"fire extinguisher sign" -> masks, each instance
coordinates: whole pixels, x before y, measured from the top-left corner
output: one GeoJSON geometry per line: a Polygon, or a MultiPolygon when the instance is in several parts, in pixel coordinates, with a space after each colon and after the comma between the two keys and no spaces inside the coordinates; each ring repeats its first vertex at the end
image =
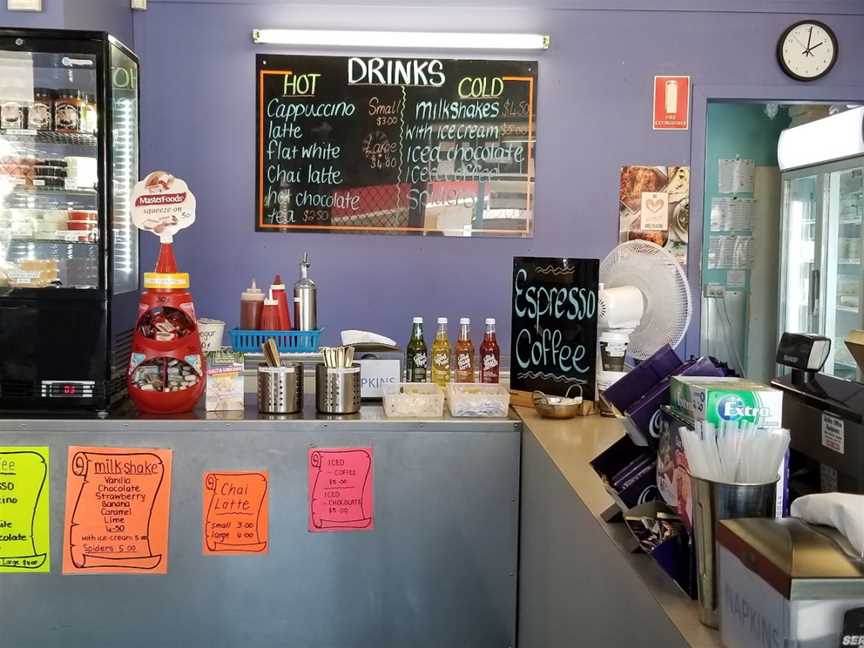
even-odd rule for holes
{"type": "Polygon", "coordinates": [[[654,76],[653,111],[653,130],[689,130],[690,93],[690,76],[654,76]]]}

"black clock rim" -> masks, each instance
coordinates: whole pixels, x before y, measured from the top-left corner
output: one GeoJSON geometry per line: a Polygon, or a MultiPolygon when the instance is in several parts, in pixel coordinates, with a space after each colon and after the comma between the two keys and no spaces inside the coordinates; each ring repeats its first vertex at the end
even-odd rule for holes
{"type": "Polygon", "coordinates": [[[795,80],[805,82],[814,81],[822,78],[828,74],[833,68],[839,57],[839,44],[835,34],[832,28],[823,22],[816,20],[811,20],[805,19],[792,24],[785,29],[778,40],[776,51],[777,59],[780,66],[784,73],[795,80]],[[834,54],[827,68],[819,74],[812,77],[804,77],[797,74],[790,69],[783,58],[782,48],[785,40],[790,32],[801,25],[813,25],[822,28],[828,35],[831,40],[834,50],[834,54]]]}

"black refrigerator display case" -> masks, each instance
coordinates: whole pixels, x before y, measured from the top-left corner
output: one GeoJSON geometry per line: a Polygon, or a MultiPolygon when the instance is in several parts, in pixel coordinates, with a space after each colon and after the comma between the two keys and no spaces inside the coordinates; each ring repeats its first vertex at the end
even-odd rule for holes
{"type": "Polygon", "coordinates": [[[0,411],[105,411],[125,396],[125,379],[136,312],[139,282],[138,231],[131,221],[129,196],[138,177],[139,131],[138,61],[134,53],[110,35],[96,32],[0,29],[0,411]]]}

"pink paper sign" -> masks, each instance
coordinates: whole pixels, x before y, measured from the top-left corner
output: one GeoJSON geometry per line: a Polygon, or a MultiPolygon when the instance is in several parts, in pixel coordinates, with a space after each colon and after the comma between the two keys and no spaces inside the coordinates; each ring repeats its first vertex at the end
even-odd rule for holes
{"type": "Polygon", "coordinates": [[[373,471],[372,467],[373,449],[369,448],[316,449],[310,447],[307,458],[309,505],[308,531],[312,533],[338,531],[372,530],[374,525],[373,471]]]}

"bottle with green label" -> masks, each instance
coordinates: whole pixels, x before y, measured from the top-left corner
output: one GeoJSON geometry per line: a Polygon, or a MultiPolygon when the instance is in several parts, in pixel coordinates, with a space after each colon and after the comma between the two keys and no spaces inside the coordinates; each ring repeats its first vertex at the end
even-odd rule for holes
{"type": "Polygon", "coordinates": [[[414,317],[411,338],[407,346],[406,363],[406,382],[427,382],[428,357],[427,348],[424,337],[423,330],[423,317],[414,317]]]}

